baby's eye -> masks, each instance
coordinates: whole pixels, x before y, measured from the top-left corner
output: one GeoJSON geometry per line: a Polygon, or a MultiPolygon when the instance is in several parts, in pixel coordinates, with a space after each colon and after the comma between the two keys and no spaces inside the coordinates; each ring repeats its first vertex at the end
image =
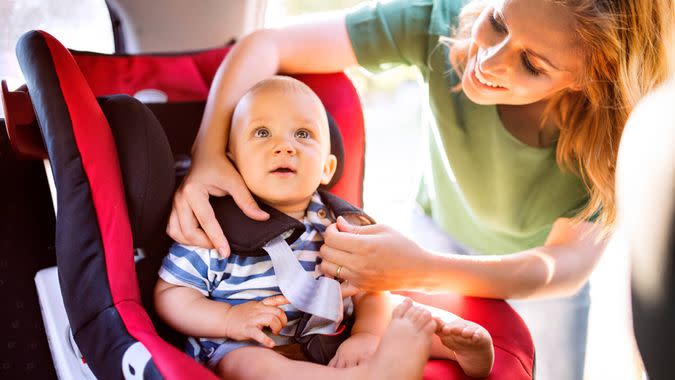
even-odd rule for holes
{"type": "Polygon", "coordinates": [[[258,127],[254,132],[255,137],[263,138],[268,137],[270,136],[270,132],[267,128],[263,127],[258,127]]]}
{"type": "Polygon", "coordinates": [[[307,139],[311,137],[311,135],[309,131],[305,129],[300,129],[295,132],[295,137],[298,138],[303,139],[307,139]]]}

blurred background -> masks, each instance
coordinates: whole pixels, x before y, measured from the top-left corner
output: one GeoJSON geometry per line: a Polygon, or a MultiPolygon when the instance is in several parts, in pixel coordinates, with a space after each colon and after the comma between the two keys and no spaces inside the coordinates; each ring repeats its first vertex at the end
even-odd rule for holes
{"type": "MultiPolygon", "coordinates": [[[[366,211],[380,222],[397,227],[405,227],[405,217],[414,205],[414,198],[419,178],[419,156],[421,129],[421,88],[417,69],[409,67],[398,67],[374,76],[360,69],[350,69],[347,73],[358,90],[363,105],[367,136],[366,165],[364,202],[366,211]]],[[[46,30],[70,48],[112,54],[114,47],[110,17],[104,0],[0,0],[0,78],[7,80],[11,90],[24,83],[15,56],[14,47],[18,38],[25,32],[32,29],[46,30]]],[[[642,379],[639,360],[635,353],[630,324],[630,317],[627,256],[619,231],[615,236],[598,268],[592,277],[591,295],[592,299],[585,379],[642,379]]],[[[264,17],[266,26],[279,26],[308,13],[348,8],[358,4],[358,0],[268,0],[264,17]]],[[[0,366],[11,365],[0,358],[0,366]]],[[[0,340],[2,345],[11,343],[0,340]]]]}

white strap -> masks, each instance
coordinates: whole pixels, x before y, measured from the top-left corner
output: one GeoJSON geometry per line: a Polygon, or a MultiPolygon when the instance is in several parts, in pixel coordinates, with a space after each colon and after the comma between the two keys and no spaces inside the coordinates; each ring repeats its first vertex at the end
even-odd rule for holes
{"type": "Polygon", "coordinates": [[[325,277],[315,278],[303,268],[284,239],[278,236],[266,244],[263,248],[270,255],[281,292],[295,308],[313,315],[312,332],[331,333],[335,332],[343,318],[343,305],[339,283],[333,279],[325,277]],[[326,320],[321,323],[321,319],[326,320]]]}

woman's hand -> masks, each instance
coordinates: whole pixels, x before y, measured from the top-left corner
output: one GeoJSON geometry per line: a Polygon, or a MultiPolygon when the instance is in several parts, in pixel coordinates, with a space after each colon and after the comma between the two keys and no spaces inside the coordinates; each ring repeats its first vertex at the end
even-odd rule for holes
{"type": "Polygon", "coordinates": [[[336,223],[328,227],[324,235],[325,242],[320,251],[322,262],[319,267],[320,271],[329,276],[335,276],[339,266],[341,266],[340,277],[362,290],[375,291],[416,289],[419,287],[419,280],[423,278],[426,266],[424,260],[426,253],[420,246],[388,226],[379,224],[366,226],[357,226],[350,224],[343,218],[339,217],[336,223]]]}
{"type": "Polygon", "coordinates": [[[228,243],[221,228],[216,219],[212,208],[209,202],[209,195],[220,196],[231,195],[238,206],[247,216],[253,219],[262,221],[267,219],[269,215],[260,209],[251,195],[242,178],[232,163],[222,154],[213,154],[199,158],[195,155],[191,169],[174,196],[172,209],[166,231],[169,236],[181,244],[198,246],[211,248],[215,247],[223,257],[229,256],[230,251],[228,243]]]}

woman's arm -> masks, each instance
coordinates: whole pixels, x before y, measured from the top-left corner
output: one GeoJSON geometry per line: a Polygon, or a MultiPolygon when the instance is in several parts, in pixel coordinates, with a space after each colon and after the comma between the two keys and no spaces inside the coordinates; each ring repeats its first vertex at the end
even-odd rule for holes
{"type": "Polygon", "coordinates": [[[247,189],[241,177],[225,155],[232,113],[237,102],[246,91],[256,83],[279,72],[286,73],[336,72],[356,63],[346,27],[344,15],[339,13],[313,16],[312,21],[276,29],[266,29],[255,31],[238,42],[224,60],[217,71],[212,84],[198,135],[193,146],[192,168],[175,195],[167,232],[174,240],[186,244],[217,248],[223,256],[229,255],[229,246],[208,202],[209,195],[223,196],[230,194],[245,214],[254,219],[264,220],[269,216],[261,211],[247,189]]]}
{"type": "Polygon", "coordinates": [[[426,250],[387,226],[377,225],[360,227],[350,225],[342,220],[328,229],[324,235],[325,243],[321,250],[322,263],[320,267],[321,272],[334,275],[337,265],[342,265],[341,277],[362,289],[371,290],[416,290],[430,292],[453,292],[473,296],[507,299],[563,296],[575,293],[587,280],[604,250],[605,241],[599,241],[599,228],[591,223],[585,222],[575,225],[570,219],[560,218],[555,222],[546,242],[543,246],[512,254],[496,256],[470,256],[432,252],[426,250]]]}
{"type": "Polygon", "coordinates": [[[204,116],[193,149],[194,153],[224,154],[224,149],[227,145],[230,119],[236,103],[247,90],[258,82],[277,73],[316,73],[341,71],[348,66],[355,65],[356,61],[347,32],[343,13],[327,13],[311,17],[313,21],[286,26],[281,28],[257,30],[241,39],[226,57],[218,69],[210,90],[204,116]]]}

